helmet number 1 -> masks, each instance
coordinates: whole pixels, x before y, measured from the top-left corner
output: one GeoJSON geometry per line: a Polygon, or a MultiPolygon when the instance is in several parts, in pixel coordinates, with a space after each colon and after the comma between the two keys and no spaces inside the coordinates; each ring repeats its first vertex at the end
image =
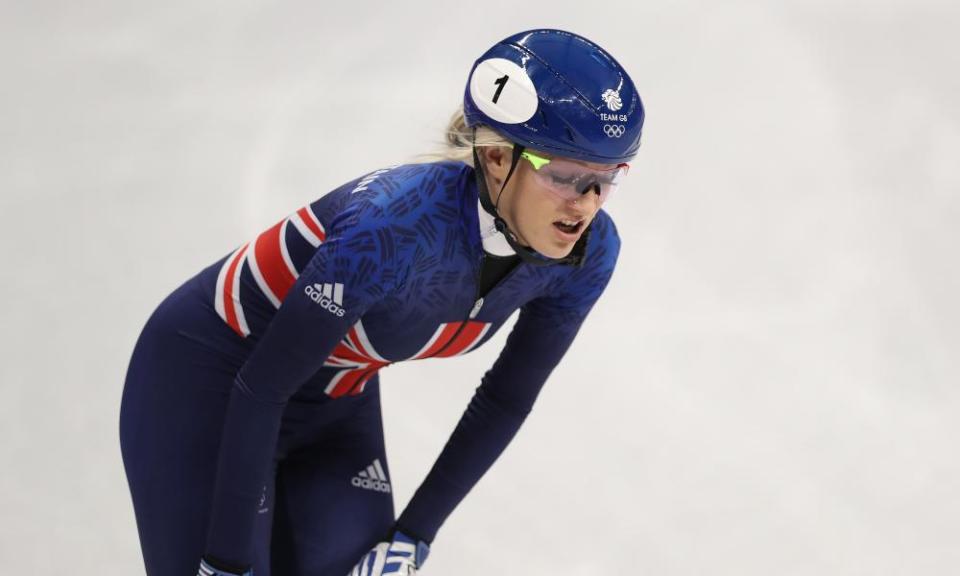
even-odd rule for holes
{"type": "Polygon", "coordinates": [[[492,99],[493,103],[497,103],[501,93],[506,84],[509,79],[509,75],[505,75],[495,80],[495,83],[498,87],[492,99]]]}
{"type": "Polygon", "coordinates": [[[537,89],[523,67],[509,60],[501,58],[492,58],[479,62],[470,76],[466,95],[484,116],[497,123],[513,125],[528,121],[536,113],[539,103],[537,89]]]}

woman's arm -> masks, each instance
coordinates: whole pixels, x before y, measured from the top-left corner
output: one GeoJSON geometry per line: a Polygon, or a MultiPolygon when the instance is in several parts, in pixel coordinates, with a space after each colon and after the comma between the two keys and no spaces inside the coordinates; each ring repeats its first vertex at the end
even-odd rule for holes
{"type": "Polygon", "coordinates": [[[545,381],[571,345],[584,320],[610,280],[619,251],[619,238],[610,218],[601,213],[591,239],[591,248],[584,266],[572,272],[558,289],[525,305],[497,361],[485,375],[457,426],[425,480],[418,489],[397,522],[401,530],[428,543],[432,541],[443,522],[495,461],[510,442],[531,410],[545,381]]]}
{"type": "Polygon", "coordinates": [[[251,565],[253,529],[258,501],[272,465],[282,415],[288,399],[316,372],[348,331],[369,307],[386,296],[398,283],[394,245],[382,232],[389,224],[366,203],[358,201],[341,212],[331,224],[328,235],[286,296],[261,339],[236,376],[225,417],[205,553],[208,558],[239,567],[251,565]],[[324,285],[331,285],[331,291],[341,291],[340,304],[320,298],[324,285]]]}

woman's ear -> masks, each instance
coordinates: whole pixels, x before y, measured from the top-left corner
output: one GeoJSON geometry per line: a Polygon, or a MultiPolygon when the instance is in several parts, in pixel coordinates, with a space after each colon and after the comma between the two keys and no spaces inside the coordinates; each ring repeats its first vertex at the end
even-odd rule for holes
{"type": "Polygon", "coordinates": [[[487,146],[479,149],[481,159],[486,169],[487,177],[491,184],[499,188],[502,184],[510,168],[510,163],[511,157],[507,152],[508,149],[500,146],[487,146]]]}

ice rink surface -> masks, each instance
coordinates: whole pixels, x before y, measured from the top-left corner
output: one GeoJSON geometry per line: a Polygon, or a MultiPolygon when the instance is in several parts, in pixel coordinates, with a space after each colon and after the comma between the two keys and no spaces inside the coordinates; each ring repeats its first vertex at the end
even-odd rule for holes
{"type": "MultiPolygon", "coordinates": [[[[627,183],[607,205],[624,241],[619,266],[611,284],[512,445],[448,521],[435,542],[424,576],[643,574],[660,576],[941,575],[960,573],[960,270],[957,253],[960,242],[960,7],[954,2],[529,2],[421,3],[12,1],[0,5],[0,323],[0,574],[141,575],[143,568],[118,442],[118,413],[124,373],[136,336],[155,305],[177,285],[284,215],[347,180],[434,148],[461,95],[471,63],[493,42],[526,28],[569,28],[599,42],[630,71],[648,108],[644,143],[627,183]]],[[[386,433],[398,511],[405,504],[432,463],[506,336],[506,328],[488,345],[467,357],[396,365],[382,374],[386,433]]]]}

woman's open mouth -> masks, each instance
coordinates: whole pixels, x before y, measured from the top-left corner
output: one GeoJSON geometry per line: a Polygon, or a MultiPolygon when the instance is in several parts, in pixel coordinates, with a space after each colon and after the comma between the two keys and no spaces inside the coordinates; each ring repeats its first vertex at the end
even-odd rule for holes
{"type": "Polygon", "coordinates": [[[570,235],[575,236],[579,234],[584,225],[584,219],[572,220],[563,219],[553,222],[554,227],[566,235],[570,235]]]}

